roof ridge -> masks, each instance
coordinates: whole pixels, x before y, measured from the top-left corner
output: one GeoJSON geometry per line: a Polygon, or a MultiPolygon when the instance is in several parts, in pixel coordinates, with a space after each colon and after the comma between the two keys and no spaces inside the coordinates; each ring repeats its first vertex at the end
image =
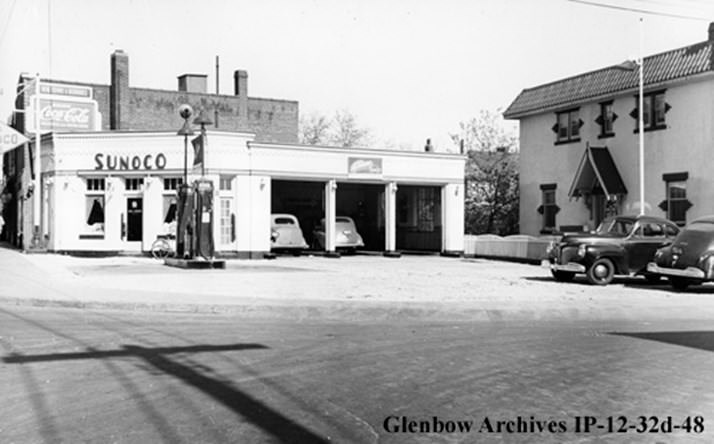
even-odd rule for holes
{"type": "MultiPolygon", "coordinates": [[[[537,111],[542,112],[559,107],[579,103],[591,98],[621,93],[637,86],[637,67],[630,69],[620,64],[604,67],[523,89],[502,114],[507,118],[513,118],[537,111]]],[[[707,40],[646,56],[643,61],[645,86],[670,82],[696,75],[711,74],[714,70],[714,40],[707,40]]]]}
{"type": "MultiPolygon", "coordinates": [[[[588,75],[606,71],[613,69],[618,69],[619,64],[612,65],[609,65],[605,67],[569,76],[545,83],[523,89],[522,91],[530,91],[578,78],[588,75]]],[[[644,57],[643,61],[668,54],[683,50],[689,50],[699,46],[703,47],[713,45],[714,41],[706,40],[696,43],[668,50],[650,55],[644,57]]],[[[710,70],[714,68],[714,66],[710,66],[710,70]]],[[[701,48],[697,48],[698,51],[701,48]]]]}

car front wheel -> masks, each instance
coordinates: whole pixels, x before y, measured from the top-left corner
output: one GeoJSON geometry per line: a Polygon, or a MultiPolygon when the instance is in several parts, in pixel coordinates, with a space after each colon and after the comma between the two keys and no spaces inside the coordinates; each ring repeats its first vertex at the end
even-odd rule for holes
{"type": "Polygon", "coordinates": [[[587,279],[590,284],[597,285],[608,285],[613,279],[615,272],[614,264],[609,258],[600,258],[593,263],[588,269],[586,273],[587,279]]]}
{"type": "Polygon", "coordinates": [[[573,280],[575,275],[575,273],[567,271],[557,270],[551,270],[551,273],[556,281],[561,282],[569,282],[573,280]]]}

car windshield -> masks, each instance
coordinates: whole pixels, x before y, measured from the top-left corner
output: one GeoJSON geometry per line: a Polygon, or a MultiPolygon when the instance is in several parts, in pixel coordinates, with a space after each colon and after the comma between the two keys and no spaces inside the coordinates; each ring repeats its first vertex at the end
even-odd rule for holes
{"type": "Polygon", "coordinates": [[[633,221],[628,219],[607,219],[602,222],[598,227],[596,231],[597,234],[607,234],[619,236],[626,236],[631,230],[633,226],[633,221]]]}

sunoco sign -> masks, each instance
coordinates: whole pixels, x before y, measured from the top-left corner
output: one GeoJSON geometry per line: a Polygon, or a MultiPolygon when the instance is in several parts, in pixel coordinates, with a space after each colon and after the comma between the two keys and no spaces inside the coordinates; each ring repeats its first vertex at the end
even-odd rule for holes
{"type": "Polygon", "coordinates": [[[0,122],[0,155],[28,141],[26,137],[12,128],[0,122]]]}

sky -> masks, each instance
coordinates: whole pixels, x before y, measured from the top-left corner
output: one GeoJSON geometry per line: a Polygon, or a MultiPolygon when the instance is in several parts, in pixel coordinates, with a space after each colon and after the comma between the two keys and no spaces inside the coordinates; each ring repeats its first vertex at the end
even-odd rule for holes
{"type": "MultiPolygon", "coordinates": [[[[449,135],[458,131],[459,123],[477,116],[480,110],[503,111],[523,89],[636,58],[640,52],[639,17],[644,17],[642,53],[648,55],[706,40],[709,22],[714,22],[714,3],[710,0],[592,0],[622,9],[605,8],[568,0],[253,0],[0,0],[0,120],[6,121],[12,110],[17,79],[21,72],[36,73],[47,79],[110,84],[110,54],[119,48],[129,54],[130,86],[177,90],[177,76],[186,73],[207,73],[210,92],[215,91],[215,56],[220,56],[220,94],[233,94],[233,72],[238,69],[248,70],[248,96],[299,101],[301,115],[321,114],[329,116],[346,109],[373,134],[375,148],[421,149],[428,137],[439,151],[455,151],[449,135]],[[650,9],[664,14],[703,17],[697,20],[634,12],[627,9],[650,9]]],[[[505,122],[506,128],[513,128],[514,122],[505,122]]]]}

